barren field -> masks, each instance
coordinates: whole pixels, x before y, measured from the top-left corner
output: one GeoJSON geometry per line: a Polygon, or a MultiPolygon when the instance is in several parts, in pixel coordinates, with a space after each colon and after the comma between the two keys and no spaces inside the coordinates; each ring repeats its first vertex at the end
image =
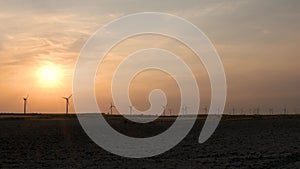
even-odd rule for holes
{"type": "MultiPolygon", "coordinates": [[[[198,144],[198,138],[204,121],[199,120],[186,138],[181,143],[171,150],[161,155],[155,157],[143,159],[130,159],[117,156],[105,151],[92,142],[84,132],[76,118],[62,118],[60,119],[6,119],[0,121],[0,168],[117,168],[135,168],[139,169],[146,168],[181,168],[185,169],[194,168],[201,168],[205,169],[214,168],[269,168],[296,169],[300,168],[300,118],[288,119],[290,118],[269,119],[235,120],[222,121],[213,136],[205,144],[198,144]]],[[[168,121],[160,122],[155,122],[145,125],[140,126],[136,124],[124,122],[125,120],[111,119],[110,124],[121,132],[132,136],[141,137],[154,135],[168,128],[173,123],[168,121]]]]}

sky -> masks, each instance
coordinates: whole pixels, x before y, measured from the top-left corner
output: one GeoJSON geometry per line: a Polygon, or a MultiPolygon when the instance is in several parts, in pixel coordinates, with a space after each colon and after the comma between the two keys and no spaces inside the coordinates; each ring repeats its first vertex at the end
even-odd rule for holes
{"type": "MultiPolygon", "coordinates": [[[[217,50],[223,63],[227,80],[227,104],[226,111],[230,112],[233,107],[242,111],[258,107],[265,111],[272,107],[280,112],[286,107],[289,112],[300,112],[300,77],[300,53],[299,49],[300,39],[300,2],[296,0],[224,0],[192,0],[188,1],[174,0],[157,1],[129,0],[97,0],[85,1],[57,0],[48,1],[30,0],[25,1],[19,0],[4,1],[0,0],[0,79],[0,112],[22,112],[23,106],[23,98],[29,93],[28,106],[28,112],[64,112],[65,101],[60,97],[69,96],[72,92],[72,80],[77,58],[81,49],[90,36],[101,27],[119,17],[138,12],[165,12],[184,18],[200,28],[210,39],[217,50]],[[56,75],[54,80],[45,77],[45,70],[55,67],[56,75]]],[[[170,50],[179,55],[190,65],[197,79],[201,96],[201,106],[210,105],[210,88],[209,79],[204,68],[194,57],[193,53],[187,49],[181,44],[169,38],[149,35],[147,36],[130,38],[117,46],[106,56],[103,67],[99,68],[95,85],[99,106],[107,110],[111,101],[110,90],[110,79],[114,69],[125,56],[136,50],[151,47],[159,47],[170,50]]],[[[150,71],[139,75],[132,81],[130,96],[134,105],[142,110],[146,110],[149,105],[147,101],[149,92],[154,88],[160,88],[165,91],[171,108],[178,109],[179,94],[175,81],[163,72],[150,71]]],[[[70,112],[75,112],[72,103],[70,112]]]]}

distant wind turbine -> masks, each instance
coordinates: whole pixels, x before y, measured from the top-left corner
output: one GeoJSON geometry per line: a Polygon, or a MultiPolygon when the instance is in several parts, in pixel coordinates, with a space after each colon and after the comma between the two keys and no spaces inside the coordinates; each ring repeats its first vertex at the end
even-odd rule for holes
{"type": "Polygon", "coordinates": [[[235,107],[233,107],[232,110],[232,115],[235,115],[235,107]]]}
{"type": "Polygon", "coordinates": [[[274,115],[274,110],[275,109],[271,108],[269,110],[270,115],[274,115]]]}
{"type": "Polygon", "coordinates": [[[23,97],[24,103],[24,114],[28,113],[27,112],[27,101],[29,97],[29,95],[25,96],[27,97],[23,97]]]}
{"type": "Polygon", "coordinates": [[[182,107],[182,114],[183,114],[187,115],[188,113],[188,109],[189,107],[185,105],[182,107]]]}
{"type": "Polygon", "coordinates": [[[166,114],[166,110],[167,106],[161,105],[163,109],[163,116],[167,115],[166,114]]]}
{"type": "Polygon", "coordinates": [[[130,111],[130,115],[132,115],[133,110],[133,106],[129,106],[130,111]]]}
{"type": "Polygon", "coordinates": [[[249,115],[252,115],[253,113],[252,108],[249,108],[249,115]]]}
{"type": "Polygon", "coordinates": [[[72,96],[72,94],[68,97],[61,97],[66,100],[66,114],[70,113],[69,112],[69,100],[72,96]]]}
{"type": "Polygon", "coordinates": [[[172,115],[172,109],[170,107],[169,111],[171,117],[172,115]]]}
{"type": "Polygon", "coordinates": [[[110,115],[114,114],[113,113],[113,108],[115,108],[115,106],[111,103],[109,109],[110,111],[110,115]]]}
{"type": "Polygon", "coordinates": [[[219,107],[218,108],[218,113],[219,115],[221,111],[219,107]]]}
{"type": "Polygon", "coordinates": [[[286,115],[287,114],[287,110],[286,106],[283,110],[283,114],[286,115]]]}
{"type": "Polygon", "coordinates": [[[245,114],[244,113],[244,108],[241,108],[241,115],[245,114]]]}
{"type": "Polygon", "coordinates": [[[208,110],[207,106],[204,106],[203,109],[205,114],[208,114],[208,110]]]}

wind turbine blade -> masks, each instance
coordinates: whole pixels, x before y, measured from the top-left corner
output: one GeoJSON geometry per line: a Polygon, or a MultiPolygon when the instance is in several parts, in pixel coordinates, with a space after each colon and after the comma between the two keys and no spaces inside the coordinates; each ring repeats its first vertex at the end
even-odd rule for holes
{"type": "Polygon", "coordinates": [[[72,96],[72,93],[68,98],[69,100],[72,96]]]}

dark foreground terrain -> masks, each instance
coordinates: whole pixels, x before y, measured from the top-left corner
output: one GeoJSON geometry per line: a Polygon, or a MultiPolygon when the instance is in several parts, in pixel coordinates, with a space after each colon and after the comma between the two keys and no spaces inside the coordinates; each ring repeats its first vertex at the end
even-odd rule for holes
{"type": "MultiPolygon", "coordinates": [[[[127,168],[135,168],[139,169],[146,168],[181,168],[185,169],[194,168],[202,168],[206,169],[213,168],[281,168],[300,169],[300,119],[260,119],[252,120],[222,121],[214,135],[205,144],[198,144],[198,138],[204,121],[198,121],[191,132],[181,143],[171,150],[161,155],[155,157],[143,159],[130,159],[117,156],[105,151],[92,142],[82,129],[76,118],[71,118],[67,119],[38,119],[24,120],[6,119],[0,121],[0,168],[118,168],[122,169],[127,168]]],[[[151,135],[163,130],[169,126],[171,122],[156,122],[138,128],[135,124],[130,124],[120,120],[112,120],[111,123],[114,127],[122,130],[129,135],[151,135]]]]}

